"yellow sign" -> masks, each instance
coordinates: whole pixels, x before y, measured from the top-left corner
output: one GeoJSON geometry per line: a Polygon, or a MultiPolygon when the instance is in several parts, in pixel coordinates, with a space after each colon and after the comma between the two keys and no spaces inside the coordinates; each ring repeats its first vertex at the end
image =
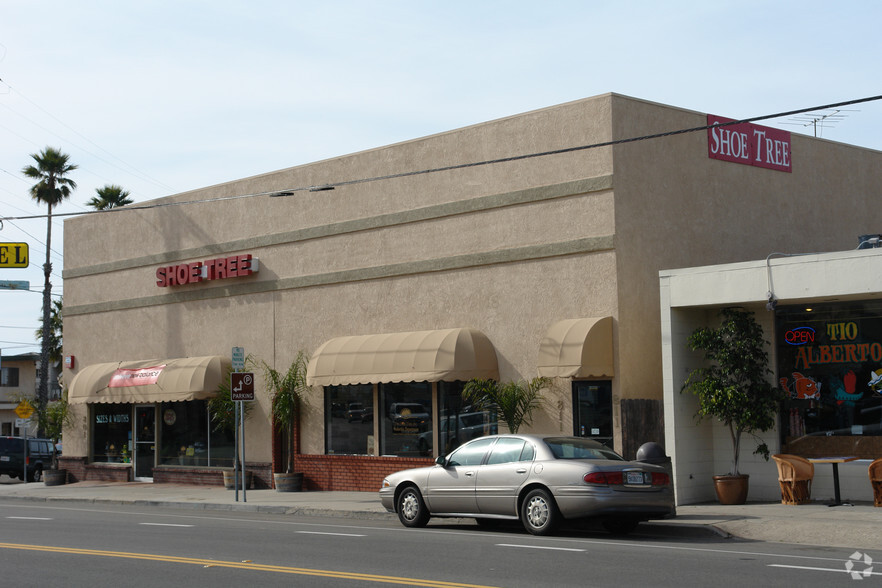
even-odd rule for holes
{"type": "Polygon", "coordinates": [[[27,243],[0,243],[0,267],[11,268],[27,268],[28,264],[29,252],[27,243]]]}
{"type": "Polygon", "coordinates": [[[19,404],[15,409],[15,412],[19,418],[26,419],[30,418],[33,414],[35,410],[33,406],[26,400],[22,400],[19,404]]]}

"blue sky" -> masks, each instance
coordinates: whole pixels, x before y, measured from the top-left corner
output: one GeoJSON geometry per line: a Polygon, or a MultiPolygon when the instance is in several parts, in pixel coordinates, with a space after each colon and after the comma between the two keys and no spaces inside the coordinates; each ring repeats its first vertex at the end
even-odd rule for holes
{"type": "MultiPolygon", "coordinates": [[[[70,154],[79,187],[57,213],[87,211],[85,204],[104,184],[122,184],[138,202],[444,131],[607,92],[615,92],[698,111],[739,119],[881,95],[882,48],[878,34],[882,5],[872,0],[839,2],[681,1],[400,1],[121,1],[0,0],[0,218],[46,213],[27,194],[31,182],[20,173],[32,154],[50,145],[70,154]]],[[[28,280],[34,292],[0,291],[0,349],[5,356],[39,350],[32,332],[39,327],[46,220],[4,221],[0,242],[29,242],[32,259],[29,269],[0,269],[0,280],[28,280]]],[[[844,118],[822,131],[824,138],[882,150],[882,101],[847,107],[844,118]]],[[[53,222],[53,294],[63,293],[62,218],[53,222]]],[[[814,133],[791,118],[762,122],[798,133],[814,133]]]]}

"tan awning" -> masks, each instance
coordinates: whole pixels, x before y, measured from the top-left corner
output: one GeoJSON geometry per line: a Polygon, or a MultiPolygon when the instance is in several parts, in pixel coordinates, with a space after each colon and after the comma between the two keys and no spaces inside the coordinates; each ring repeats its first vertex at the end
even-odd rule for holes
{"type": "Polygon", "coordinates": [[[215,396],[219,385],[227,375],[231,366],[231,359],[220,356],[208,356],[174,359],[160,359],[93,364],[82,369],[73,379],[69,388],[69,399],[71,403],[150,403],[184,401],[208,399],[215,396]]]}
{"type": "Polygon", "coordinates": [[[537,365],[540,377],[614,377],[612,334],[612,317],[596,318],[568,319],[556,323],[549,328],[540,345],[537,365]]]}
{"type": "Polygon", "coordinates": [[[307,371],[307,384],[323,386],[418,381],[466,381],[474,378],[499,379],[496,352],[489,340],[482,332],[467,327],[441,330],[341,337],[329,340],[317,349],[310,360],[307,371]]]}

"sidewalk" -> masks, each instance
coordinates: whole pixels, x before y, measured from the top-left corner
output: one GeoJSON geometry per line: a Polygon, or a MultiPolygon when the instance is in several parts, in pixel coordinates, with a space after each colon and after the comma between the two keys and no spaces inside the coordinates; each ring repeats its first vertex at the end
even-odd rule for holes
{"type": "MultiPolygon", "coordinates": [[[[18,483],[3,476],[0,480],[0,500],[6,499],[51,502],[66,501],[113,504],[146,505],[204,510],[255,512],[285,515],[328,516],[367,520],[394,520],[395,515],[385,512],[374,492],[305,492],[283,493],[272,490],[250,490],[239,493],[239,502],[235,502],[235,492],[218,486],[197,486],[173,484],[86,482],[48,487],[41,483],[18,483]]],[[[872,550],[882,550],[882,509],[865,502],[849,506],[828,507],[824,502],[790,507],[776,502],[728,506],[711,503],[677,507],[677,518],[647,523],[660,532],[696,537],[712,532],[722,536],[741,539],[872,550]]]]}

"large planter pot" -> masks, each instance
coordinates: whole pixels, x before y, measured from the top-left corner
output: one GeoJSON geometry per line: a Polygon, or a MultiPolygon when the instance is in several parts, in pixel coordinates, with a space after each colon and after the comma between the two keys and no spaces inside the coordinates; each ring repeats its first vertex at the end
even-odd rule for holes
{"type": "Polygon", "coordinates": [[[249,470],[245,470],[245,487],[242,488],[241,479],[241,471],[237,472],[233,469],[225,469],[223,472],[224,485],[227,490],[231,490],[235,489],[236,479],[236,475],[238,472],[239,478],[239,485],[241,489],[250,489],[252,485],[253,473],[249,470]]]}
{"type": "Polygon", "coordinates": [[[294,473],[274,473],[274,484],[277,491],[282,492],[298,492],[302,490],[303,472],[298,472],[294,473]]]}
{"type": "Polygon", "coordinates": [[[716,492],[719,503],[725,505],[734,505],[746,503],[748,491],[749,476],[745,474],[739,475],[722,475],[713,477],[716,492]]]}
{"type": "Polygon", "coordinates": [[[67,469],[49,469],[42,472],[43,481],[46,486],[56,486],[65,484],[67,480],[67,469]]]}

